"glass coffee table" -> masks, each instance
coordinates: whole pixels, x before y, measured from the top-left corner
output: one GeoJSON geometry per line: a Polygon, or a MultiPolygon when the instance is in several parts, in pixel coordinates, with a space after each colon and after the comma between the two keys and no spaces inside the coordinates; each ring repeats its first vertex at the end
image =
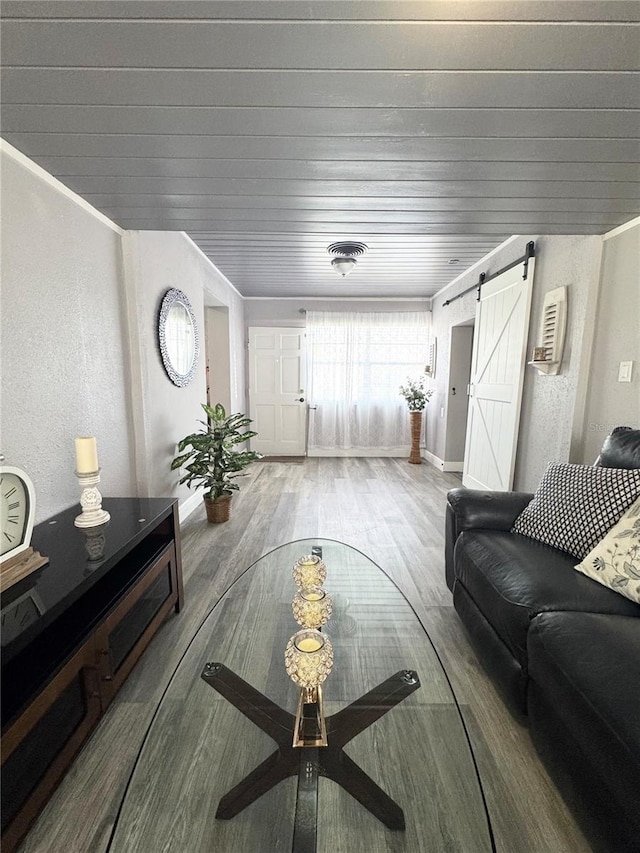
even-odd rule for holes
{"type": "Polygon", "coordinates": [[[110,842],[109,853],[281,853],[323,853],[449,851],[488,853],[495,850],[484,799],[464,724],[443,668],[427,634],[407,600],[381,568],[358,550],[332,540],[308,539],[285,544],[260,558],[239,577],[209,614],[188,647],[160,703],[138,757],[110,842]],[[296,590],[291,571],[295,560],[319,547],[328,572],[323,585],[333,598],[333,616],[323,628],[334,646],[334,666],[323,687],[329,746],[292,749],[288,734],[284,739],[273,727],[285,730],[295,715],[300,691],[285,672],[284,651],[288,640],[299,628],[292,615],[291,602],[296,590]],[[260,776],[255,791],[229,809],[230,796],[260,776]],[[283,767],[294,754],[301,757],[282,781],[283,767]]]}

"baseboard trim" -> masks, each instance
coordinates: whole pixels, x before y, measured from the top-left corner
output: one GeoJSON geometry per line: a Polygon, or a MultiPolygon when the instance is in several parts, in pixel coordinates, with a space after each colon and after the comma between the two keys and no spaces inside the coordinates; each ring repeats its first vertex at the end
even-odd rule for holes
{"type": "Polygon", "coordinates": [[[446,461],[440,458],[426,450],[422,450],[422,454],[423,458],[439,470],[443,472],[463,472],[464,463],[461,461],[446,461]]]}
{"type": "Polygon", "coordinates": [[[408,457],[410,453],[410,446],[386,449],[380,448],[335,448],[331,449],[313,448],[307,449],[307,457],[408,457]]]}
{"type": "Polygon", "coordinates": [[[187,519],[202,503],[203,500],[202,493],[198,491],[198,492],[192,495],[183,502],[179,504],[179,519],[181,523],[187,519]]]}
{"type": "Polygon", "coordinates": [[[431,464],[440,471],[444,471],[444,460],[441,459],[434,454],[426,450],[422,450],[422,455],[425,460],[431,464]]]}

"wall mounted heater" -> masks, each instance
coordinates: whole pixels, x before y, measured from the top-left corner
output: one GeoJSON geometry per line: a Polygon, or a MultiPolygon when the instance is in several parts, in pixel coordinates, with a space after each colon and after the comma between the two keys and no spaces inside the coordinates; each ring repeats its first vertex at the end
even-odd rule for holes
{"type": "Polygon", "coordinates": [[[559,373],[562,361],[567,323],[567,288],[563,286],[546,293],[544,297],[539,342],[534,348],[533,357],[529,364],[537,368],[540,373],[555,375],[559,373]]]}

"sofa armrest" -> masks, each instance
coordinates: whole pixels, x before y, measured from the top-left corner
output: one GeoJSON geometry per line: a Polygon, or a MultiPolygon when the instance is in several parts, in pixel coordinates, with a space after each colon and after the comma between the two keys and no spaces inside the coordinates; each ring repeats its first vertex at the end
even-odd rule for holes
{"type": "Polygon", "coordinates": [[[456,539],[461,531],[480,528],[509,531],[518,516],[533,498],[533,493],[471,490],[462,488],[458,488],[448,491],[447,499],[455,517],[455,531],[456,539]]]}
{"type": "Polygon", "coordinates": [[[445,576],[448,587],[452,592],[455,580],[454,561],[454,545],[461,531],[477,528],[509,531],[516,518],[528,504],[533,497],[532,493],[470,490],[463,488],[448,491],[445,524],[445,576]]]}

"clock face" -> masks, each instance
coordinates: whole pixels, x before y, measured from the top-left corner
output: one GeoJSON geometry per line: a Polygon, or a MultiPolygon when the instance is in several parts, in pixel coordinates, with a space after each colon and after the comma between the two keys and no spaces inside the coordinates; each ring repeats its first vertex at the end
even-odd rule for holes
{"type": "Polygon", "coordinates": [[[28,591],[0,611],[0,619],[2,646],[6,646],[31,624],[39,619],[45,608],[43,607],[36,591],[28,591]]]}
{"type": "Polygon", "coordinates": [[[0,474],[0,522],[1,530],[0,557],[29,543],[25,542],[29,517],[30,502],[27,484],[19,475],[14,472],[3,470],[0,474]]]}

